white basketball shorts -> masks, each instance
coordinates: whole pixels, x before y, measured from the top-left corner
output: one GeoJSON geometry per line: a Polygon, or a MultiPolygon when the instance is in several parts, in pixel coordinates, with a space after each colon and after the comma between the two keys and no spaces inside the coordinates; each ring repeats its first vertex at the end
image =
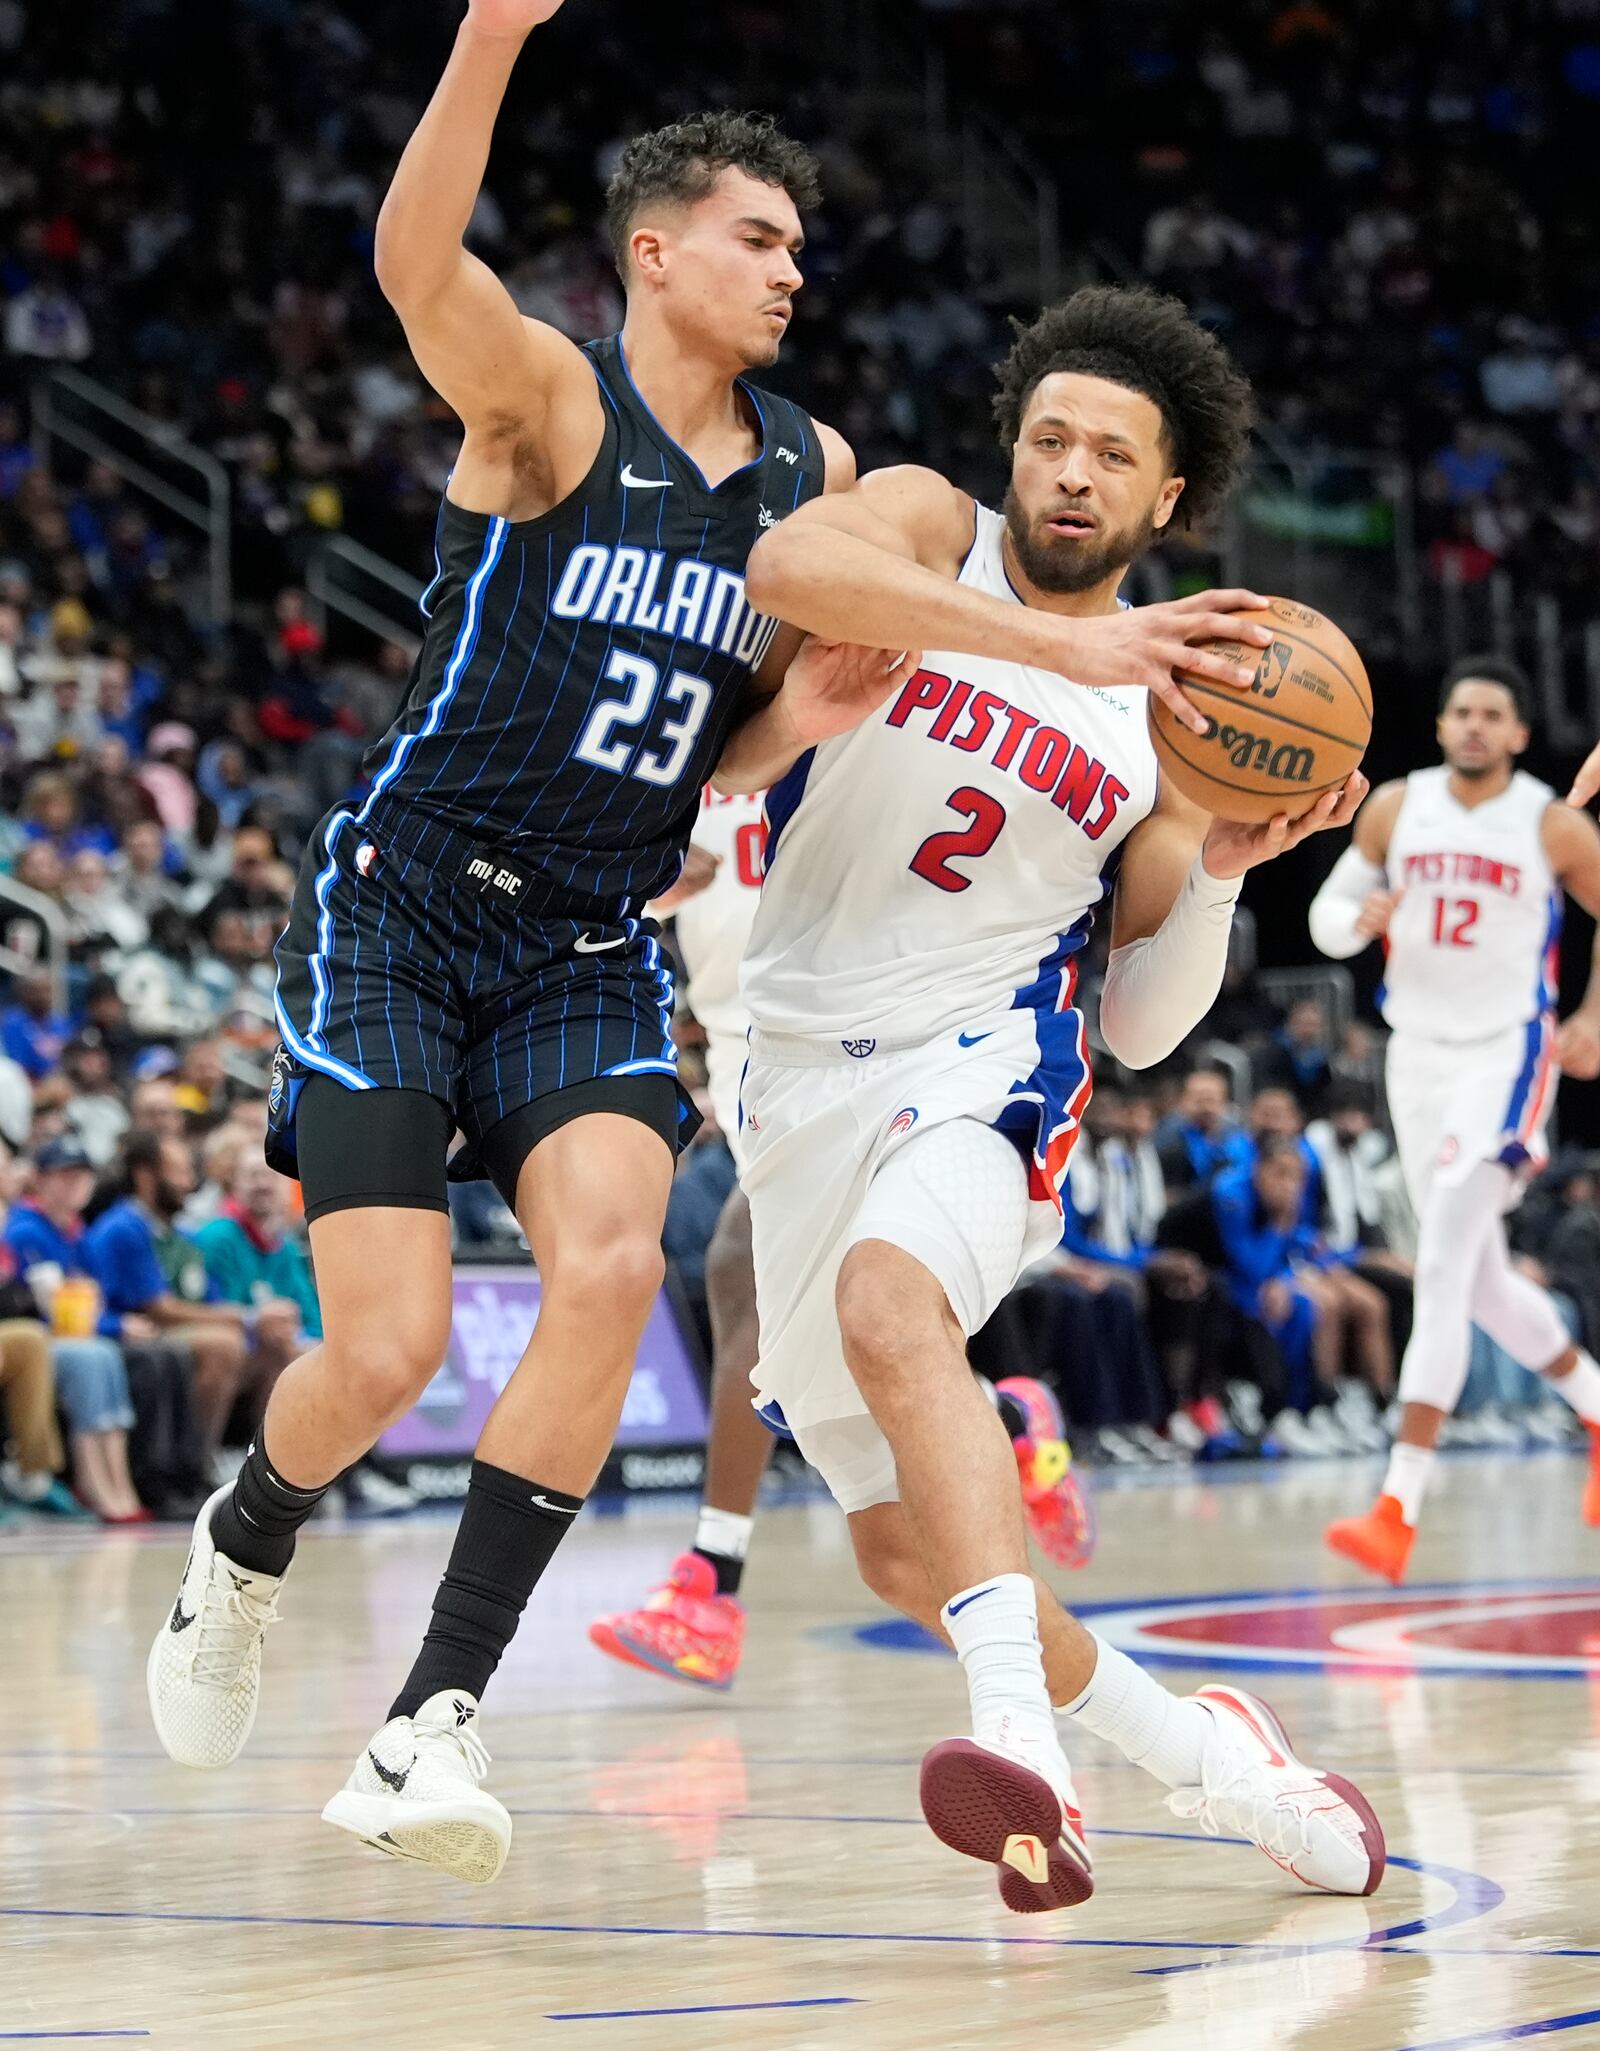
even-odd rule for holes
{"type": "Polygon", "coordinates": [[[1521,1026],[1483,1040],[1458,1045],[1395,1032],[1389,1040],[1386,1061],[1386,1090],[1401,1166],[1414,1211],[1419,1215],[1430,1187],[1459,1185],[1481,1161],[1498,1161],[1515,1170],[1542,1163],[1546,1155],[1545,1130],[1555,1097],[1555,1019],[1546,1013],[1521,1026]]]}
{"type": "MultiPolygon", "coordinates": [[[[750,1199],[761,1341],[754,1381],[757,1406],[787,1427],[846,1512],[896,1499],[893,1460],[845,1364],[835,1299],[838,1274],[851,1245],[876,1238],[902,1248],[934,1274],[966,1334],[984,1324],[1025,1268],[1059,1243],[1063,1223],[1054,1182],[1034,1168],[1027,1130],[1008,1131],[1035,1075],[1037,1040],[1030,1017],[1021,1015],[964,1046],[965,1034],[931,1046],[850,1055],[842,1045],[753,1032],[742,1095],[745,1191],[750,1199]]],[[[1055,1122],[1050,1165],[1062,1173],[1088,1089],[1086,1065],[1067,1128],[1055,1122]]]]}

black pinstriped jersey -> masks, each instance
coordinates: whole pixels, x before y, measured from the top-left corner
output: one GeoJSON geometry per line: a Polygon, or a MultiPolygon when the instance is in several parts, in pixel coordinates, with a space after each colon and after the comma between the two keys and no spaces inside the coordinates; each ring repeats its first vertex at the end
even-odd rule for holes
{"type": "Polygon", "coordinates": [[[743,569],[758,534],[824,488],[824,459],[814,422],[793,403],[743,385],[762,426],[761,454],[714,489],[660,426],[632,383],[619,336],[587,345],[604,402],[605,432],[591,471],[575,492],[540,518],[515,522],[442,503],[436,539],[436,576],[422,600],[428,631],[399,716],[367,761],[377,797],[402,803],[468,835],[504,847],[556,889],[605,901],[642,902],[676,876],[708,777],[778,626],[747,605],[743,569]]]}

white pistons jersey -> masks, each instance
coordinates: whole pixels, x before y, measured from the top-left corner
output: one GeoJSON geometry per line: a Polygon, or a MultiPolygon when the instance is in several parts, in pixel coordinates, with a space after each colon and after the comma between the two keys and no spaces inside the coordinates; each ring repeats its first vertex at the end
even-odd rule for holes
{"type": "Polygon", "coordinates": [[[1532,1021],[1555,1007],[1558,946],[1563,899],[1544,849],[1541,827],[1554,793],[1535,778],[1517,771],[1504,792],[1469,809],[1451,796],[1446,766],[1411,773],[1391,838],[1386,864],[1388,889],[1400,897],[1390,921],[1381,1008],[1387,1024],[1397,1033],[1453,1044],[1483,1041],[1532,1021]]]}
{"type": "MultiPolygon", "coordinates": [[[[768,869],[746,958],[742,992],[758,1031],[826,1040],[854,1055],[931,1042],[959,1028],[966,1047],[1009,1012],[1063,1012],[1071,1005],[1076,963],[1122,842],[1156,803],[1157,765],[1147,730],[1143,690],[1095,691],[1019,663],[928,651],[914,679],[858,728],[808,751],[768,795],[768,869]]],[[[974,541],[959,581],[999,599],[1020,603],[1004,571],[1002,517],[979,507],[974,541]]]]}
{"type": "Polygon", "coordinates": [[[748,1019],[739,990],[740,968],[759,900],[767,832],[762,794],[724,796],[707,786],[691,837],[692,844],[719,859],[713,882],[682,905],[674,915],[677,944],[686,975],[688,1002],[709,1036],[745,1039],[748,1019]]]}

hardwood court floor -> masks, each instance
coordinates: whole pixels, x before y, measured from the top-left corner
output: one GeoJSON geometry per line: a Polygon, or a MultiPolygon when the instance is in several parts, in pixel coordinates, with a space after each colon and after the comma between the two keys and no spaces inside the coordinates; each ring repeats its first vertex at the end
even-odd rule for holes
{"type": "Polygon", "coordinates": [[[518,1835],[501,1881],[480,1891],[364,1854],[317,1820],[404,1672],[449,1541],[447,1522],[318,1529],[302,1549],[269,1650],[262,1714],[248,1753],[224,1776],[187,1774],[161,1756],[146,1721],[142,1663],[182,1562],[185,1533],[77,1538],[37,1527],[0,1534],[0,2041],[127,2041],[180,2051],[561,2045],[695,2051],[915,2051],[1006,2042],[1100,2051],[1438,2051],[1553,2035],[1577,2051],[1600,2044],[1600,1540],[1578,1524],[1579,1461],[1548,1455],[1449,1462],[1404,1601],[1388,1601],[1319,1551],[1323,1519],[1367,1497],[1372,1467],[1332,1464],[1104,1492],[1100,1558],[1069,1589],[1119,1641],[1197,1661],[1165,1675],[1181,1689],[1244,1653],[1280,1670],[1226,1669],[1271,1699],[1305,1754],[1356,1777],[1384,1817],[1394,1862],[1379,1895],[1363,1903],[1308,1896],[1251,1849],[1204,1840],[1165,1811],[1153,1782],[1086,1738],[1074,1748],[1098,1861],[1098,1894],[1078,1912],[1013,1919],[983,1873],[932,1841],[916,1809],[916,1763],[927,1744],[962,1727],[963,1693],[952,1661],[855,1636],[884,1616],[854,1582],[840,1522],[825,1503],[775,1506],[757,1534],[746,1666],[731,1697],[707,1697],[607,1663],[584,1640],[588,1616],[645,1588],[683,1539],[681,1503],[585,1518],[489,1697],[485,1731],[518,1835]],[[1239,1607],[1213,1597],[1319,1589],[1350,1594],[1353,1608],[1308,1593],[1239,1607]]]}

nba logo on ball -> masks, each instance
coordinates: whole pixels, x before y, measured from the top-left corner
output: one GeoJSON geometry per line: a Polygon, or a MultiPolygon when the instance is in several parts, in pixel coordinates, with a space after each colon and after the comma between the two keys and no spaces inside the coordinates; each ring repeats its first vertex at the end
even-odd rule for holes
{"type": "Polygon", "coordinates": [[[919,1111],[914,1107],[905,1107],[897,1114],[889,1126],[887,1136],[891,1139],[901,1136],[910,1131],[917,1121],[919,1111]]]}

